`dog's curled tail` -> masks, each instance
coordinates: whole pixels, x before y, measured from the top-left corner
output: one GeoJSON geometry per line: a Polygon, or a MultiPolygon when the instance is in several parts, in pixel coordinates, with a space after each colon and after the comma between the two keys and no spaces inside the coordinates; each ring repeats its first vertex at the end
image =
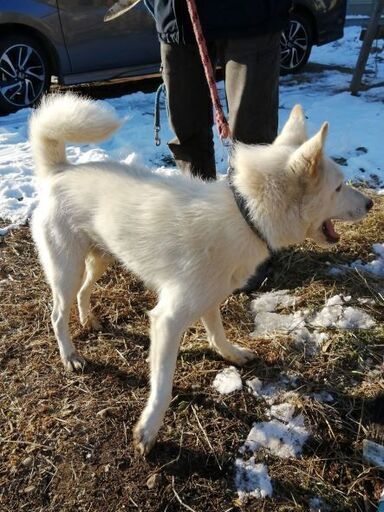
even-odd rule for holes
{"type": "Polygon", "coordinates": [[[35,164],[35,173],[40,179],[59,172],[61,164],[67,163],[65,148],[65,142],[80,143],[94,143],[104,140],[114,132],[121,124],[114,110],[106,104],[90,100],[72,93],[47,95],[31,117],[29,125],[30,141],[35,164]]]}

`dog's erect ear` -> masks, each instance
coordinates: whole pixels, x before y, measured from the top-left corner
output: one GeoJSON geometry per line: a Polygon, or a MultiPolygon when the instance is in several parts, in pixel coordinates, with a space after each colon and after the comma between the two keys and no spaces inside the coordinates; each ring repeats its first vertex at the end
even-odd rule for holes
{"type": "Polygon", "coordinates": [[[306,122],[304,113],[301,105],[297,104],[293,108],[288,119],[281,132],[279,136],[275,139],[274,144],[289,145],[295,145],[297,146],[303,144],[307,139],[306,122]]]}
{"type": "Polygon", "coordinates": [[[290,159],[289,164],[292,171],[298,174],[304,174],[310,177],[314,177],[318,175],[319,169],[319,164],[322,158],[325,141],[328,131],[328,123],[324,123],[317,133],[298,148],[293,154],[290,159]]]}

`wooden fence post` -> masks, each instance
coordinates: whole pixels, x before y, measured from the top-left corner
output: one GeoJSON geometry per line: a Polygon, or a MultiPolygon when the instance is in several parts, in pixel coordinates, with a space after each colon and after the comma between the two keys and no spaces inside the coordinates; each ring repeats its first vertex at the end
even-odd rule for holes
{"type": "Polygon", "coordinates": [[[377,33],[378,28],[381,15],[384,5],[384,0],[376,0],[371,18],[369,22],[362,46],[359,55],[353,75],[350,87],[351,95],[356,95],[361,87],[361,81],[372,45],[372,43],[377,33]]]}

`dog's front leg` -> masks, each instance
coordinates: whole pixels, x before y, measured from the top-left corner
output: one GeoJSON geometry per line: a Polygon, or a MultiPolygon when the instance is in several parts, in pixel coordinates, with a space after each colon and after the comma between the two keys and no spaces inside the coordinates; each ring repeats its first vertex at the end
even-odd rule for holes
{"type": "Polygon", "coordinates": [[[173,379],[182,332],[188,327],[190,317],[181,307],[173,308],[168,302],[162,301],[150,312],[151,322],[150,370],[150,383],[151,387],[149,399],[134,430],[134,441],[135,447],[141,454],[146,455],[152,447],[155,441],[171,399],[173,379]]]}
{"type": "Polygon", "coordinates": [[[226,337],[223,326],[219,307],[215,307],[208,311],[207,311],[201,319],[205,327],[210,345],[215,350],[225,359],[237,365],[242,365],[255,358],[255,354],[251,351],[240,346],[229,343],[226,337]]]}

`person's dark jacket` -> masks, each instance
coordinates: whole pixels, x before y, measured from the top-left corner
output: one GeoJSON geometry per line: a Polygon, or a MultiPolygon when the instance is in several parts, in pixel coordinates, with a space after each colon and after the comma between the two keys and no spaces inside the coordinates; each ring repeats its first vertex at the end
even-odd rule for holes
{"type": "MultiPolygon", "coordinates": [[[[196,0],[197,8],[205,37],[208,41],[225,38],[235,38],[257,36],[255,35],[277,32],[283,29],[288,19],[288,13],[292,0],[196,0]]],[[[161,42],[178,44],[189,43],[194,40],[188,12],[185,0],[145,0],[145,4],[155,18],[157,31],[161,42]]]]}

